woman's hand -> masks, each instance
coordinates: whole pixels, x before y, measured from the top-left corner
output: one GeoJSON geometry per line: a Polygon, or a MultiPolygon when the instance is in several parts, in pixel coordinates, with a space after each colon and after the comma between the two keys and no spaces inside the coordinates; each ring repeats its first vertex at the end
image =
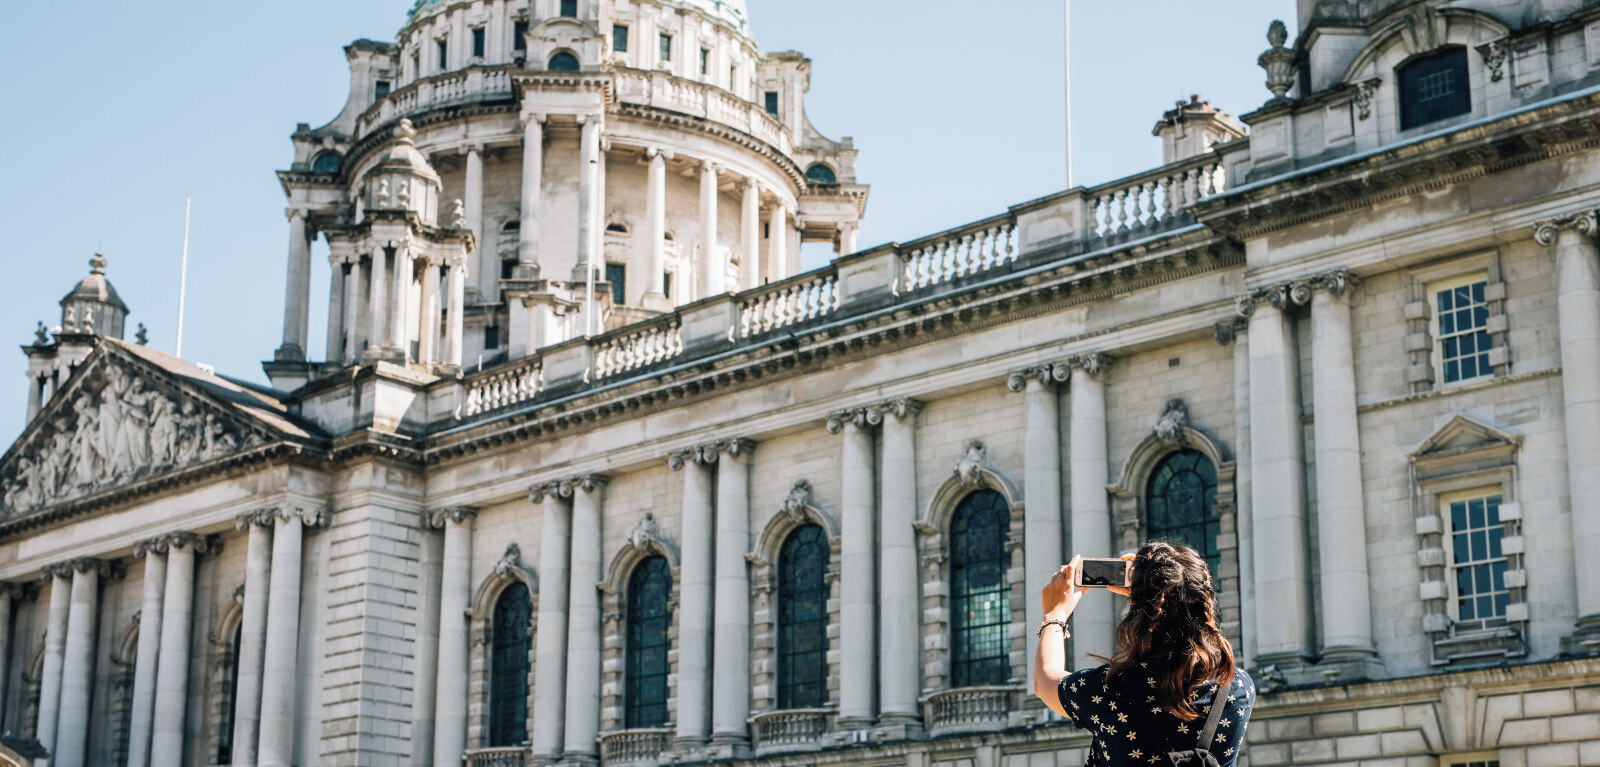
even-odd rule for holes
{"type": "MultiPolygon", "coordinates": [[[[1108,590],[1119,595],[1126,597],[1132,596],[1130,589],[1122,587],[1108,587],[1108,590]]],[[[1125,554],[1120,557],[1122,560],[1129,561],[1134,560],[1137,555],[1130,553],[1129,554],[1125,554]]]]}
{"type": "Polygon", "coordinates": [[[1043,614],[1046,619],[1065,620],[1069,617],[1082,597],[1087,591],[1086,587],[1073,588],[1074,575],[1081,565],[1081,557],[1075,556],[1069,564],[1061,566],[1044,588],[1041,594],[1043,614]]]}

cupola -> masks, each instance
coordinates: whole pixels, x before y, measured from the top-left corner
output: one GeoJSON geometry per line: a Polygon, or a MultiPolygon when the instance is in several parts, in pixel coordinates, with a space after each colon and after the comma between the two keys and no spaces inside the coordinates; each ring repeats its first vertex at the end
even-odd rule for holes
{"type": "Polygon", "coordinates": [[[62,333],[77,333],[94,334],[118,338],[123,338],[125,319],[128,313],[128,308],[105,275],[107,262],[102,253],[96,253],[90,261],[91,272],[74,287],[60,302],[62,309],[60,328],[62,333]]]}
{"type": "Polygon", "coordinates": [[[440,178],[425,157],[415,146],[416,131],[409,119],[401,119],[394,130],[395,139],[388,151],[366,175],[364,180],[365,208],[370,211],[407,211],[417,214],[421,221],[428,224],[436,223],[441,184],[440,178]]]}

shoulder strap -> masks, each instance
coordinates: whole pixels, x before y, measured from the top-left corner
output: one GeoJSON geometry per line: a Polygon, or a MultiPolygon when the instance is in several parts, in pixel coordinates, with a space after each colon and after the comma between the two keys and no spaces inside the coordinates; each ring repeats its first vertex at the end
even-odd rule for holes
{"type": "Polygon", "coordinates": [[[1214,693],[1210,712],[1206,724],[1199,737],[1197,749],[1203,751],[1209,751],[1216,731],[1219,725],[1223,708],[1227,701],[1227,693],[1231,689],[1232,677],[1217,685],[1214,693]]]}

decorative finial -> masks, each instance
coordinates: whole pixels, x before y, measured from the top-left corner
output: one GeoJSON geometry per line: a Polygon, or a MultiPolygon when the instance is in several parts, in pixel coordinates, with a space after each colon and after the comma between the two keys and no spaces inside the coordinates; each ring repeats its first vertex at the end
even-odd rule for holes
{"type": "Polygon", "coordinates": [[[103,274],[108,263],[102,253],[96,252],[90,261],[91,269],[91,274],[103,274]]]}
{"type": "Polygon", "coordinates": [[[416,131],[413,126],[412,122],[407,118],[402,118],[396,128],[395,133],[397,139],[404,143],[411,144],[416,135],[416,131]]]}
{"type": "MultiPolygon", "coordinates": [[[[1267,39],[1270,45],[1275,48],[1284,46],[1288,38],[1286,24],[1281,20],[1275,20],[1271,22],[1267,35],[1267,39]]],[[[403,120],[404,125],[409,123],[403,120]]]]}
{"type": "Polygon", "coordinates": [[[50,342],[48,332],[43,322],[38,321],[35,332],[36,338],[35,346],[47,346],[50,342]]]}
{"type": "Polygon", "coordinates": [[[138,324],[135,336],[135,340],[138,345],[147,345],[148,340],[147,329],[144,323],[140,322],[138,324]]]}
{"type": "Polygon", "coordinates": [[[1287,93],[1294,83],[1296,53],[1292,50],[1285,47],[1288,37],[1287,27],[1282,20],[1274,20],[1269,27],[1267,38],[1272,47],[1258,56],[1258,63],[1267,73],[1266,87],[1273,93],[1272,101],[1279,101],[1285,99],[1287,93]]]}
{"type": "Polygon", "coordinates": [[[94,313],[85,307],[84,315],[80,330],[85,333],[95,333],[94,313]]]}
{"type": "Polygon", "coordinates": [[[466,215],[464,203],[463,199],[457,198],[454,202],[452,217],[452,227],[459,229],[466,227],[466,215]]]}

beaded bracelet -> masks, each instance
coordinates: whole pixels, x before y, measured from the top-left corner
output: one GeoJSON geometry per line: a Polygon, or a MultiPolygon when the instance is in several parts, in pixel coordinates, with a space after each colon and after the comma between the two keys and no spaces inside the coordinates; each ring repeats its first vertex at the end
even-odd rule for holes
{"type": "Polygon", "coordinates": [[[1064,637],[1070,637],[1068,630],[1067,624],[1064,620],[1054,619],[1045,619],[1036,631],[1036,637],[1042,638],[1042,632],[1045,627],[1053,624],[1061,627],[1064,637]]]}

